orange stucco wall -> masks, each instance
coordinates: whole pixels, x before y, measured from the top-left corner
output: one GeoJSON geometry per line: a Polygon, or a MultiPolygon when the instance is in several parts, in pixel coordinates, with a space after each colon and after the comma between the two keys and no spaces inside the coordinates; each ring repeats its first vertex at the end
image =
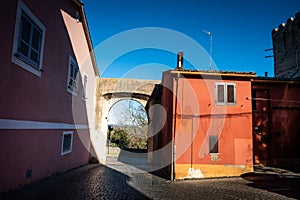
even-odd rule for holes
{"type": "Polygon", "coordinates": [[[174,93],[167,95],[163,94],[163,105],[169,105],[165,108],[169,111],[169,119],[172,118],[171,125],[167,125],[167,129],[162,131],[167,135],[172,133],[173,127],[176,123],[176,134],[172,139],[175,145],[176,156],[175,163],[175,178],[198,177],[225,176],[239,175],[252,170],[253,163],[252,146],[252,116],[251,93],[251,83],[249,79],[243,79],[231,77],[225,77],[222,81],[222,76],[215,78],[204,79],[201,77],[180,77],[177,84],[175,79],[169,74],[164,74],[163,83],[168,83],[173,82],[172,89],[174,93]],[[236,84],[236,105],[224,106],[216,105],[215,100],[215,82],[228,82],[236,84]],[[209,135],[217,135],[219,140],[218,147],[219,154],[209,154],[209,135]],[[167,108],[172,104],[172,110],[167,108]],[[175,106],[177,111],[175,118],[175,106]]]}

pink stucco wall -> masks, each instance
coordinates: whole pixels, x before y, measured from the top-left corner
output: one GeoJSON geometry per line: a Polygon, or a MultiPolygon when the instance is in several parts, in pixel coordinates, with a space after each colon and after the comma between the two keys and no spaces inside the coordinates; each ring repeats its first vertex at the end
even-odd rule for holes
{"type": "Polygon", "coordinates": [[[89,136],[87,131],[85,131],[84,135],[79,136],[76,131],[74,131],[73,140],[73,148],[71,153],[61,156],[62,134],[62,130],[0,130],[1,138],[0,143],[1,147],[0,156],[0,175],[1,179],[0,184],[0,188],[5,190],[6,189],[13,188],[39,179],[43,177],[47,177],[87,163],[88,162],[89,136]],[[31,179],[25,180],[25,176],[26,170],[32,170],[31,179]]]}
{"type": "MultiPolygon", "coordinates": [[[[5,8],[0,13],[1,20],[0,25],[2,32],[0,39],[1,46],[0,51],[0,72],[1,76],[0,83],[0,124],[3,119],[64,124],[74,125],[78,124],[90,126],[92,116],[94,88],[96,75],[93,69],[86,38],[83,28],[82,22],[77,22],[75,18],[77,10],[80,14],[80,8],[76,6],[72,0],[63,0],[43,1],[35,0],[23,1],[46,28],[43,61],[43,71],[40,78],[11,62],[16,15],[18,0],[14,0],[5,2],[5,8]],[[80,75],[77,97],[67,91],[67,81],[70,55],[77,60],[81,73],[88,75],[88,100],[82,100],[82,80],[80,75]],[[71,36],[71,32],[77,33],[71,36]]],[[[8,129],[0,129],[0,191],[10,189],[57,173],[62,172],[87,163],[89,158],[90,140],[90,132],[88,128],[79,130],[66,129],[23,129],[19,127],[8,129]],[[74,131],[72,152],[61,156],[62,135],[64,131],[74,131]],[[32,169],[32,176],[29,180],[25,180],[25,173],[27,169],[32,169]]]]}

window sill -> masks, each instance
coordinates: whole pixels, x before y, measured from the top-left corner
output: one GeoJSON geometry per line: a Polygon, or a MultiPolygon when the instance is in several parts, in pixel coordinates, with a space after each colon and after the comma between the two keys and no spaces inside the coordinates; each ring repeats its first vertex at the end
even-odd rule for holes
{"type": "Polygon", "coordinates": [[[87,101],[87,97],[82,97],[83,102],[84,101],[87,101]]]}
{"type": "Polygon", "coordinates": [[[235,106],[238,104],[234,103],[229,103],[231,104],[225,103],[216,103],[217,106],[235,106]]]}
{"type": "Polygon", "coordinates": [[[74,91],[67,86],[67,92],[68,92],[73,95],[76,96],[77,96],[77,92],[74,91]]]}
{"type": "Polygon", "coordinates": [[[70,151],[62,152],[61,151],[61,156],[63,156],[72,152],[71,149],[70,151]]]}
{"type": "Polygon", "coordinates": [[[40,70],[35,68],[31,65],[25,62],[19,58],[14,55],[12,55],[11,62],[12,62],[22,68],[35,75],[39,77],[41,77],[41,72],[43,71],[42,69],[40,70]]]}

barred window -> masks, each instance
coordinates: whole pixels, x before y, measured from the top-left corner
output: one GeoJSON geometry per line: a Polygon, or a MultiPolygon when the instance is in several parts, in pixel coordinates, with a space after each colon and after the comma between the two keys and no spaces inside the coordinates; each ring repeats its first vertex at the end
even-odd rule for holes
{"type": "Polygon", "coordinates": [[[73,135],[73,131],[69,131],[67,132],[63,132],[62,143],[61,151],[61,155],[63,155],[71,152],[72,150],[73,135]]]}
{"type": "Polygon", "coordinates": [[[209,136],[209,153],[216,153],[220,152],[218,150],[218,136],[209,136]]]}

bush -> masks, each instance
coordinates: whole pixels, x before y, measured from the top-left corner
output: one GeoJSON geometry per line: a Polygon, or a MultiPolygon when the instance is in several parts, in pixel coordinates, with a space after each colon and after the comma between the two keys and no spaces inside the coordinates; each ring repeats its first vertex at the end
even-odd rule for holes
{"type": "Polygon", "coordinates": [[[115,145],[121,148],[128,148],[128,146],[130,142],[128,136],[128,134],[123,130],[119,128],[115,128],[114,131],[111,132],[110,137],[110,141],[115,144],[117,144],[115,145]]]}
{"type": "Polygon", "coordinates": [[[110,138],[111,146],[116,146],[122,148],[141,149],[147,149],[147,140],[140,135],[133,134],[136,133],[129,130],[131,129],[125,129],[125,130],[119,127],[115,127],[113,131],[110,132],[110,138]],[[132,133],[128,135],[128,131],[132,133]]]}

